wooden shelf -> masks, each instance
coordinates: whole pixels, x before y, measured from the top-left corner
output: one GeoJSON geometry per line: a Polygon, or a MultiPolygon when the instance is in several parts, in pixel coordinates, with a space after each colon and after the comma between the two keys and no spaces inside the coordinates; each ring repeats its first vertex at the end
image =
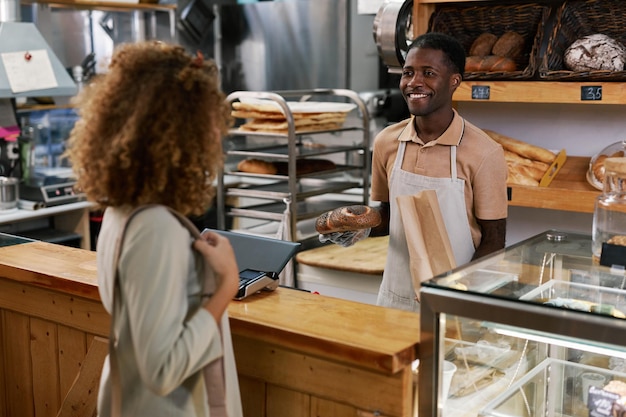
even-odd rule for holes
{"type": "Polygon", "coordinates": [[[589,157],[568,156],[566,162],[548,187],[521,186],[515,185],[510,187],[509,205],[514,206],[550,209],[586,213],[593,213],[595,201],[601,192],[590,185],[586,179],[586,174],[590,161],[589,157]]]}
{"type": "Polygon", "coordinates": [[[595,105],[602,104],[621,105],[626,104],[626,83],[616,82],[567,82],[545,81],[473,81],[463,81],[454,95],[455,101],[472,102],[512,102],[571,104],[580,104],[595,105]],[[474,86],[489,87],[489,99],[478,99],[472,98],[472,91],[474,86]],[[586,100],[582,99],[583,87],[594,87],[593,94],[599,92],[595,87],[601,88],[601,99],[589,100],[590,96],[586,95],[586,100]]]}
{"type": "MultiPolygon", "coordinates": [[[[626,104],[626,83],[617,81],[602,82],[598,81],[580,82],[544,80],[528,81],[488,81],[472,80],[463,82],[455,94],[455,101],[470,101],[534,103],[581,104],[590,104],[594,105],[603,104],[621,105],[626,104]],[[487,100],[472,99],[472,86],[482,86],[489,87],[491,97],[487,100]],[[591,100],[591,94],[585,94],[586,101],[582,97],[582,87],[601,87],[601,99],[591,100]]],[[[486,0],[414,0],[413,9],[413,34],[427,33],[429,20],[437,5],[451,3],[479,3],[486,0]]],[[[525,3],[529,1],[520,0],[519,3],[525,3]]],[[[598,91],[594,89],[594,93],[598,91]]]]}

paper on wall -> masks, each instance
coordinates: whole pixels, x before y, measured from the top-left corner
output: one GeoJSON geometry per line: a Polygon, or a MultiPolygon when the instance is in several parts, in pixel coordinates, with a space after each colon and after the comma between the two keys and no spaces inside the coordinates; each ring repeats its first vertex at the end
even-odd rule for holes
{"type": "Polygon", "coordinates": [[[13,93],[20,93],[30,91],[43,90],[57,87],[58,83],[51,64],[47,50],[22,51],[2,53],[1,55],[6,74],[13,93]]]}

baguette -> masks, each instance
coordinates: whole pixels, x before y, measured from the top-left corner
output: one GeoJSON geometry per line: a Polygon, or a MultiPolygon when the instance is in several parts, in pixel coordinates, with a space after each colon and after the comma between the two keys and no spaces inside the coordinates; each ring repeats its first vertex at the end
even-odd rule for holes
{"type": "Polygon", "coordinates": [[[510,162],[507,162],[509,172],[514,172],[520,175],[531,178],[534,180],[539,182],[542,178],[545,172],[545,171],[531,165],[527,165],[510,162]]]}
{"type": "Polygon", "coordinates": [[[539,181],[532,178],[524,175],[518,171],[509,169],[507,179],[507,183],[512,184],[520,185],[537,186],[539,185],[539,181]]]}
{"type": "Polygon", "coordinates": [[[535,161],[539,161],[548,164],[552,164],[557,156],[554,153],[544,148],[527,143],[498,133],[490,130],[483,129],[491,138],[497,142],[506,150],[516,153],[521,156],[535,161]]]}

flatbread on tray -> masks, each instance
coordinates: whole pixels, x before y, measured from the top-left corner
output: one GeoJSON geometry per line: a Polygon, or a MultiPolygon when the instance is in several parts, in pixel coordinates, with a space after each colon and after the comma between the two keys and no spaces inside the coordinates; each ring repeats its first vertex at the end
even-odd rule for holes
{"type": "MultiPolygon", "coordinates": [[[[342,127],[348,114],[355,106],[350,104],[340,103],[294,102],[288,102],[294,121],[296,132],[302,132],[337,129],[342,127]]],[[[284,114],[278,103],[268,100],[244,100],[246,101],[233,102],[231,115],[236,118],[247,119],[247,122],[240,126],[238,130],[254,132],[287,133],[288,124],[284,114]]]]}
{"type": "MultiPolygon", "coordinates": [[[[287,133],[288,129],[287,121],[267,120],[269,119],[262,120],[256,119],[240,126],[239,129],[243,131],[250,131],[257,132],[261,131],[277,133],[287,133]]],[[[297,132],[338,129],[342,126],[343,122],[320,122],[316,123],[311,123],[298,125],[297,122],[295,128],[297,132]]]]}
{"type": "MultiPolygon", "coordinates": [[[[269,119],[286,120],[284,114],[277,112],[266,112],[247,110],[232,110],[231,115],[236,118],[255,119],[269,119]]],[[[347,114],[338,112],[329,112],[325,113],[292,113],[292,115],[295,120],[304,118],[308,119],[317,120],[332,119],[341,118],[345,120],[347,114]]]]}

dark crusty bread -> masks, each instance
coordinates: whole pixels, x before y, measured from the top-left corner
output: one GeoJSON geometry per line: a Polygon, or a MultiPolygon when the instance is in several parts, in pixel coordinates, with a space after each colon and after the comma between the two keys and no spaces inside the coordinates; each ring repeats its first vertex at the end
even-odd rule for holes
{"type": "Polygon", "coordinates": [[[491,33],[485,32],[478,36],[474,41],[471,46],[469,50],[469,56],[482,56],[491,55],[492,48],[498,39],[498,37],[491,33]]]}
{"type": "MultiPolygon", "coordinates": [[[[335,163],[329,160],[323,159],[307,158],[309,159],[301,159],[296,161],[296,175],[302,175],[331,170],[336,168],[335,163]]],[[[274,164],[277,169],[277,175],[288,175],[288,163],[283,161],[278,161],[274,163],[274,164]]]]}
{"type": "Polygon", "coordinates": [[[606,70],[611,71],[623,71],[626,63],[626,46],[619,41],[604,34],[593,34],[576,40],[565,50],[563,58],[566,69],[574,71],[606,70]]]}
{"type": "Polygon", "coordinates": [[[492,54],[513,59],[516,60],[520,58],[524,50],[525,40],[523,36],[518,33],[513,31],[509,31],[500,36],[493,46],[492,50],[492,54]]]}

